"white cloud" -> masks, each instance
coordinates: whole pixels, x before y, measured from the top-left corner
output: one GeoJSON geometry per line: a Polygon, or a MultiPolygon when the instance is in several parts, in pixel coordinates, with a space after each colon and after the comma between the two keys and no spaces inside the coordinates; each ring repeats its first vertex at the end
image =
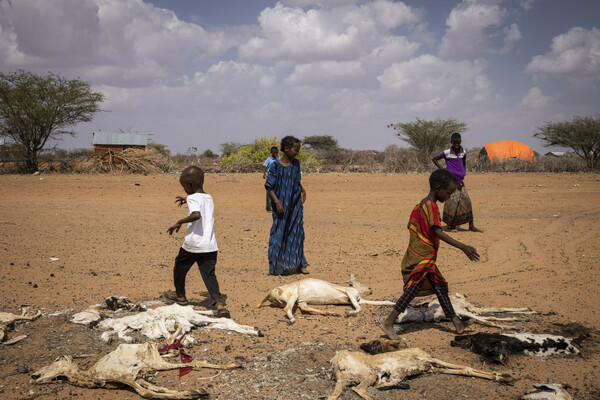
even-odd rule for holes
{"type": "Polygon", "coordinates": [[[508,26],[503,25],[509,15],[507,9],[500,7],[496,1],[465,0],[452,10],[446,21],[447,28],[440,45],[439,56],[445,59],[461,59],[499,54],[504,54],[511,50],[521,38],[521,34],[517,25],[513,23],[508,26]]]}
{"type": "Polygon", "coordinates": [[[380,45],[382,36],[389,36],[389,31],[403,25],[412,26],[418,23],[422,17],[420,12],[413,9],[400,2],[395,3],[390,1],[378,0],[360,5],[352,5],[327,9],[312,9],[305,11],[300,8],[287,7],[280,3],[261,12],[259,19],[262,35],[253,37],[239,48],[240,57],[244,59],[267,59],[288,60],[299,62],[326,60],[340,61],[351,60],[371,51],[374,46],[380,45]]]}
{"type": "Polygon", "coordinates": [[[558,75],[578,77],[587,76],[597,78],[600,74],[600,30],[596,28],[588,29],[578,27],[574,27],[567,32],[552,39],[551,51],[543,55],[534,56],[525,69],[526,72],[534,74],[543,74],[558,75]]]}
{"type": "Polygon", "coordinates": [[[432,55],[423,55],[404,62],[394,64],[387,68],[382,75],[378,77],[383,92],[388,99],[395,99],[399,102],[406,103],[408,108],[414,111],[440,110],[446,107],[454,108],[455,104],[462,107],[468,104],[478,103],[490,98],[491,94],[491,83],[484,71],[487,66],[483,61],[445,61],[432,55]]]}
{"type": "Polygon", "coordinates": [[[525,10],[528,11],[533,9],[533,6],[536,0],[518,0],[519,5],[525,10]]]}
{"type": "Polygon", "coordinates": [[[299,7],[304,8],[313,6],[326,7],[335,7],[358,3],[365,2],[365,0],[282,0],[281,3],[290,6],[295,7],[299,7]]]}
{"type": "Polygon", "coordinates": [[[50,65],[63,72],[77,69],[82,78],[118,85],[143,85],[153,81],[169,79],[180,73],[187,63],[195,63],[234,46],[240,35],[226,35],[218,31],[207,31],[197,25],[180,21],[173,12],[155,7],[140,0],[22,0],[16,1],[0,0],[0,62],[4,67],[41,68],[50,65]]]}
{"type": "Polygon", "coordinates": [[[552,99],[551,97],[543,95],[542,90],[537,87],[531,87],[527,94],[518,105],[534,109],[539,109],[547,107],[551,103],[552,99]]]}
{"type": "Polygon", "coordinates": [[[286,79],[287,83],[294,85],[315,85],[333,87],[350,87],[353,81],[356,82],[356,79],[364,76],[366,72],[358,61],[348,61],[344,62],[328,61],[314,63],[295,66],[294,72],[286,79]]]}

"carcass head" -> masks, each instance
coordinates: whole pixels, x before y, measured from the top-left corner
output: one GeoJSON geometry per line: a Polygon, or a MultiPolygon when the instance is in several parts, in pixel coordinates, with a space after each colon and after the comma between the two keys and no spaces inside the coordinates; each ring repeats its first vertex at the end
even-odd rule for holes
{"type": "Polygon", "coordinates": [[[372,293],[372,290],[367,286],[358,282],[355,279],[355,277],[352,273],[350,276],[350,286],[351,286],[358,290],[359,294],[362,298],[368,296],[372,293]]]}
{"type": "Polygon", "coordinates": [[[50,365],[42,368],[32,373],[31,376],[34,379],[35,383],[48,383],[53,381],[60,377],[64,377],[67,378],[76,374],[79,370],[78,366],[72,363],[72,359],[69,357],[61,357],[50,365]]]}

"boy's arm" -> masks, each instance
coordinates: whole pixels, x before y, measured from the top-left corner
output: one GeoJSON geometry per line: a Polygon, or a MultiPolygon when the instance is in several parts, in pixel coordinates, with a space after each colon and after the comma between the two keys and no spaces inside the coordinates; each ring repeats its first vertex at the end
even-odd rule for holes
{"type": "Polygon", "coordinates": [[[433,163],[435,164],[438,169],[443,169],[443,168],[439,162],[437,158],[437,156],[436,156],[432,158],[433,163]]]}
{"type": "Polygon", "coordinates": [[[168,228],[167,232],[171,235],[175,232],[179,232],[179,230],[183,224],[193,222],[201,218],[201,213],[198,211],[194,211],[186,217],[181,219],[178,221],[172,226],[168,228]]]}
{"type": "Polygon", "coordinates": [[[301,193],[302,203],[305,203],[306,199],[306,191],[300,183],[301,193]]]}
{"type": "Polygon", "coordinates": [[[468,258],[472,261],[478,261],[480,257],[475,248],[462,243],[454,239],[443,231],[442,228],[436,225],[432,227],[434,231],[438,238],[451,245],[463,251],[468,258]]]}

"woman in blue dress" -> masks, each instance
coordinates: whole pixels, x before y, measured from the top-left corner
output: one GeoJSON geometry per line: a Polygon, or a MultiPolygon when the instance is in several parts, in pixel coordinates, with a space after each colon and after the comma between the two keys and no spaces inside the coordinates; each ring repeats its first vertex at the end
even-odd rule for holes
{"type": "Polygon", "coordinates": [[[296,158],[300,150],[301,141],[293,136],[286,136],[281,141],[281,150],[283,154],[279,160],[273,162],[269,168],[265,186],[272,201],[273,209],[272,213],[273,223],[270,234],[268,254],[269,264],[269,275],[282,275],[289,274],[294,272],[308,274],[307,263],[304,252],[303,205],[306,199],[306,192],[301,184],[300,163],[296,158]]]}

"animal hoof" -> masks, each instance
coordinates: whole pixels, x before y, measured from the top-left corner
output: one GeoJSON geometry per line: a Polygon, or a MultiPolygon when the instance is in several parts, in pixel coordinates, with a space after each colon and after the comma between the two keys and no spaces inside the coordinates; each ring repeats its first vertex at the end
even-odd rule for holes
{"type": "Polygon", "coordinates": [[[511,375],[507,374],[501,374],[499,380],[500,383],[509,385],[513,385],[515,381],[515,380],[511,375]]]}
{"type": "Polygon", "coordinates": [[[203,389],[199,389],[197,390],[191,390],[189,393],[191,399],[197,399],[201,397],[205,397],[209,395],[210,394],[203,389]]]}

